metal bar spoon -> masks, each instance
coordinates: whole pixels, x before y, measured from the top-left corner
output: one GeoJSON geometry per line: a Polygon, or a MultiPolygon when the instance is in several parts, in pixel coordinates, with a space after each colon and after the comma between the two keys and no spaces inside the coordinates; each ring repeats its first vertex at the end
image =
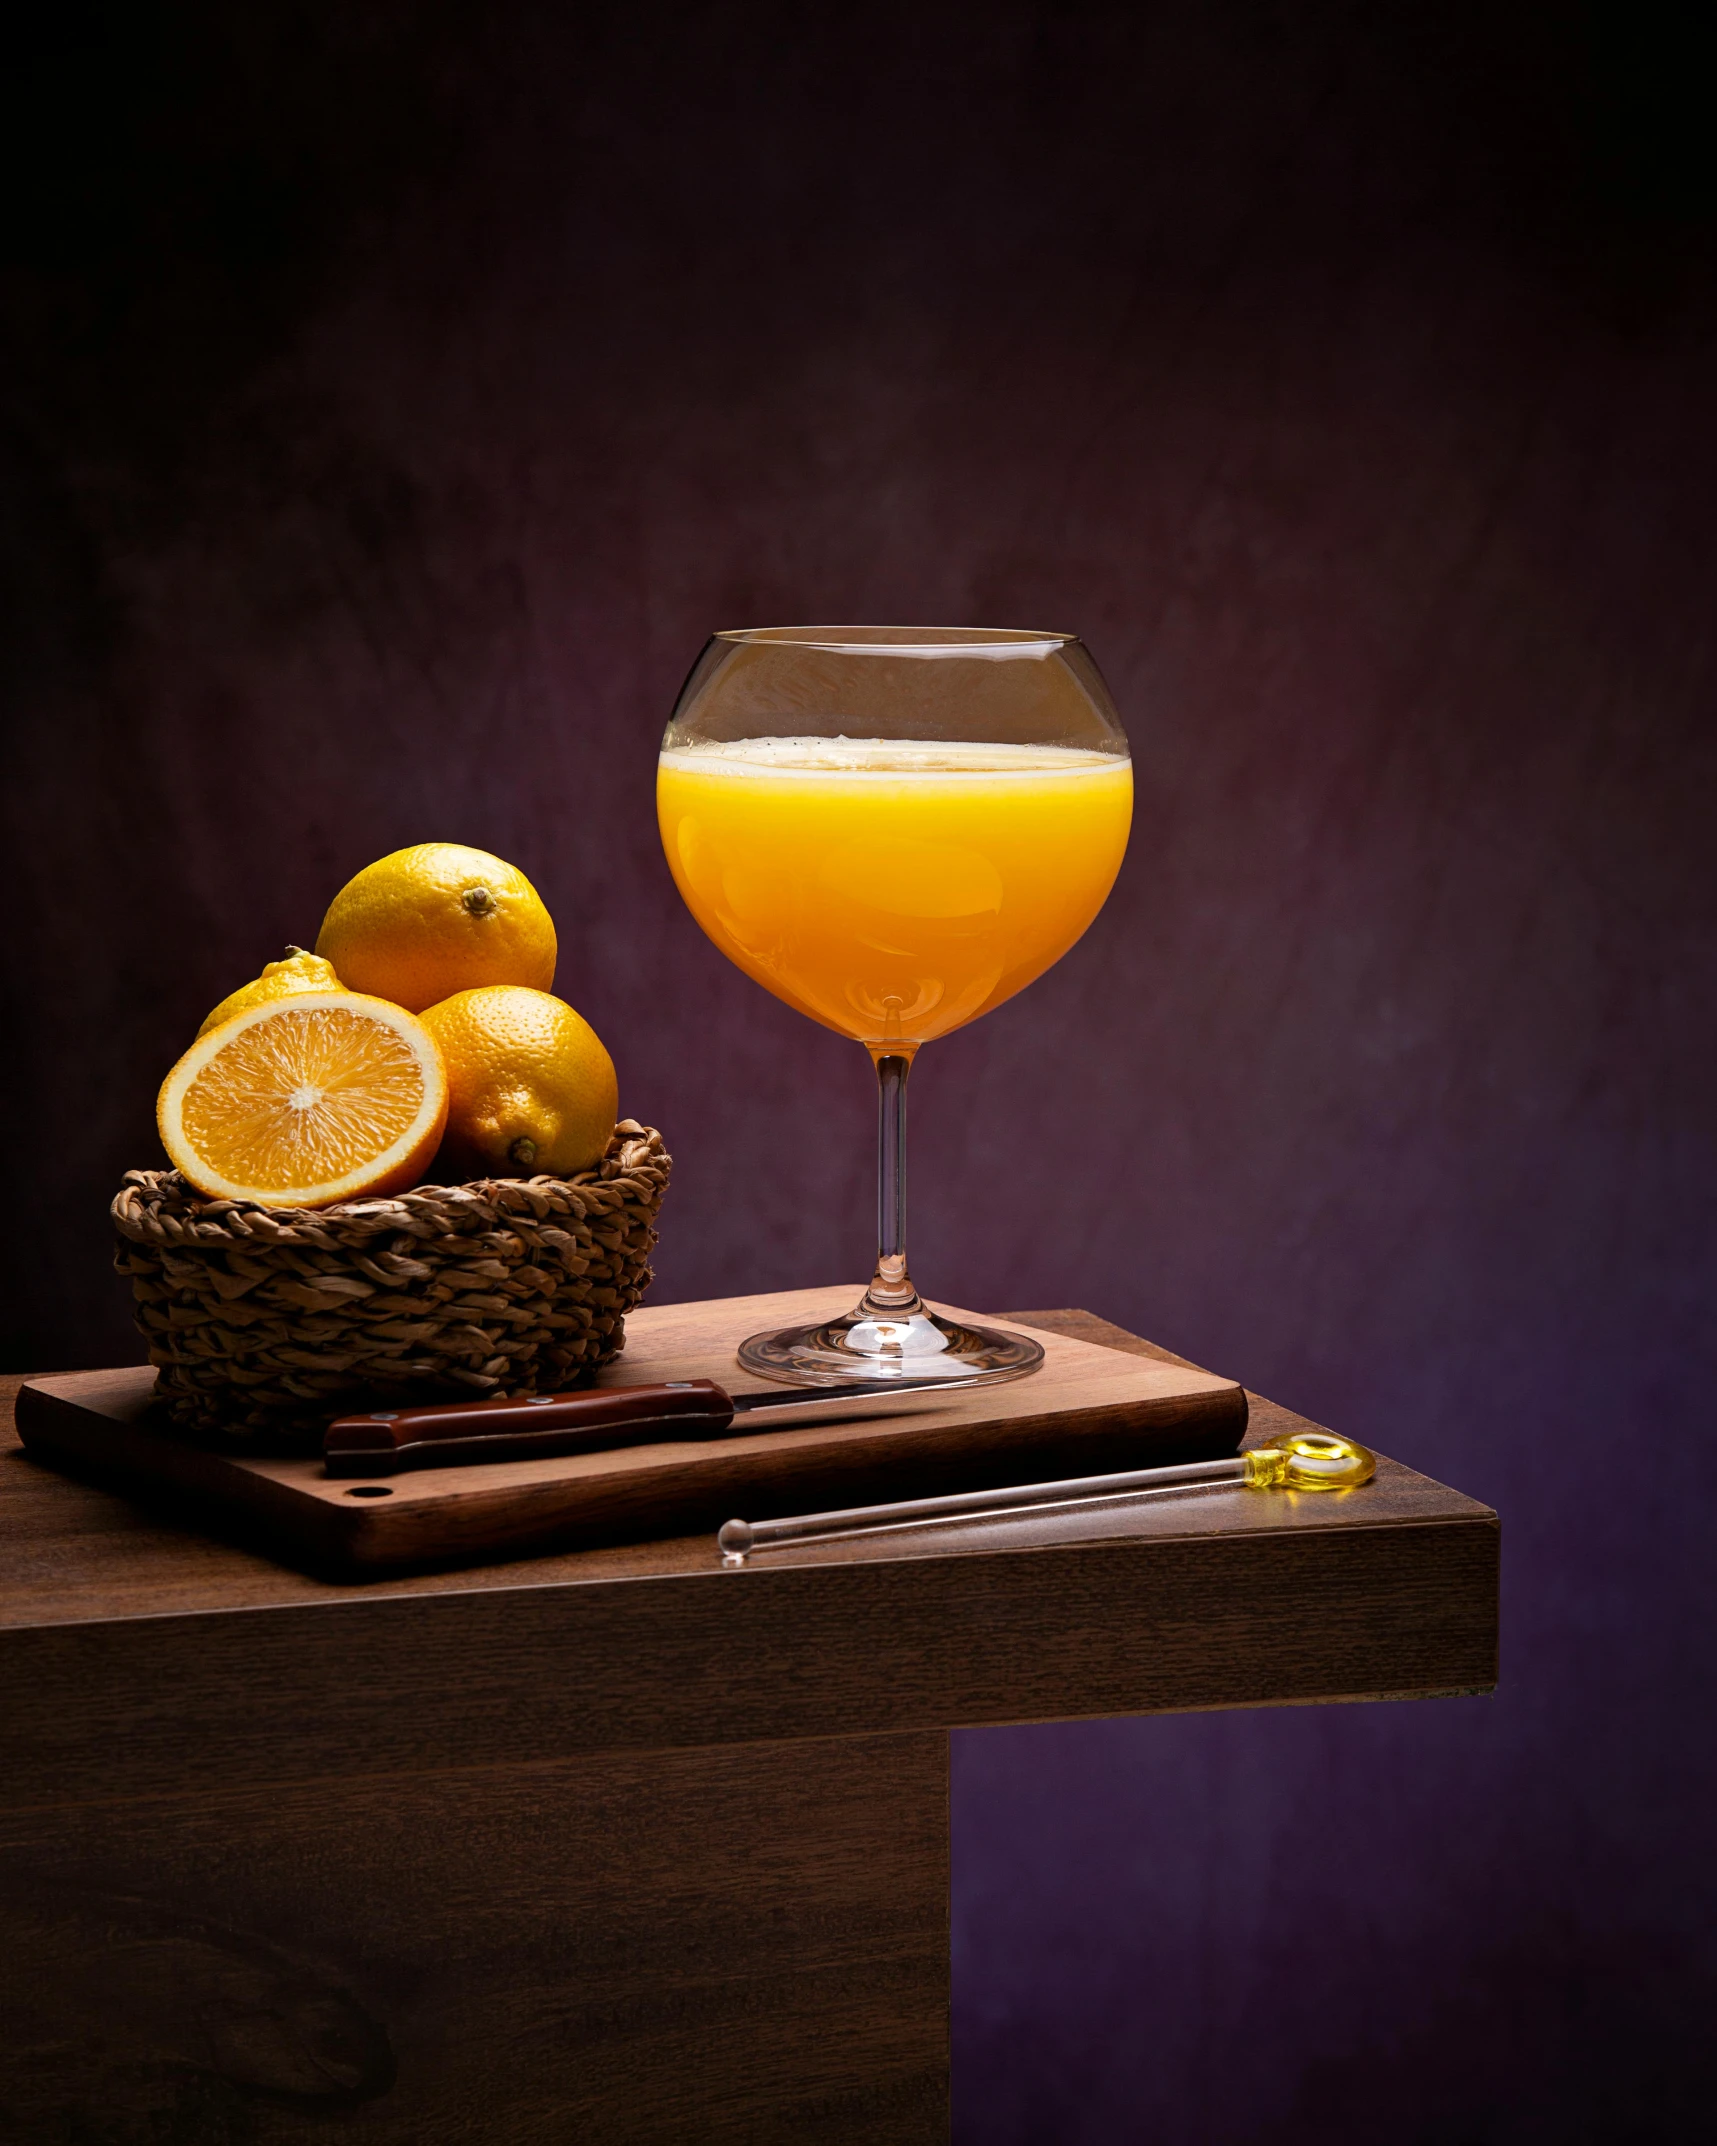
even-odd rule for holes
{"type": "Polygon", "coordinates": [[[1301,1430],[1225,1459],[970,1492],[753,1522],[731,1519],[720,1528],[717,1539],[723,1565],[739,1566],[758,1551],[912,1526],[1009,1517],[1171,1491],[1194,1491],[1235,1486],[1320,1492],[1353,1489],[1371,1480],[1377,1468],[1371,1451],[1333,1432],[1301,1430]]]}

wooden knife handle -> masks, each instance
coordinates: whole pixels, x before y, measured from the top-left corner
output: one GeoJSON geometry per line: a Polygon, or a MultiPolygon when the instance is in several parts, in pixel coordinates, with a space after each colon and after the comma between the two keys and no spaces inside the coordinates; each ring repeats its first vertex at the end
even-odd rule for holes
{"type": "Polygon", "coordinates": [[[637,1443],[648,1431],[665,1440],[719,1436],[733,1421],[733,1400],[716,1382],[700,1379],[523,1398],[432,1405],[343,1416],[330,1424],[324,1440],[325,1464],[330,1475],[380,1475],[410,1468],[536,1457],[637,1443]]]}

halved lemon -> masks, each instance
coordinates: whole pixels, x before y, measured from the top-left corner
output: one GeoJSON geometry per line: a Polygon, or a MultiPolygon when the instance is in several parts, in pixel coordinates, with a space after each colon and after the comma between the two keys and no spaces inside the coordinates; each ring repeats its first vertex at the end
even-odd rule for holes
{"type": "Polygon", "coordinates": [[[337,991],[303,994],[250,1007],[199,1038],[168,1074],[158,1097],[157,1120],[163,1145],[175,1166],[200,1193],[276,1207],[318,1207],[361,1196],[385,1194],[419,1182],[437,1150],[448,1111],[448,1083],[439,1048],[421,1023],[399,1006],[381,999],[337,991]]]}

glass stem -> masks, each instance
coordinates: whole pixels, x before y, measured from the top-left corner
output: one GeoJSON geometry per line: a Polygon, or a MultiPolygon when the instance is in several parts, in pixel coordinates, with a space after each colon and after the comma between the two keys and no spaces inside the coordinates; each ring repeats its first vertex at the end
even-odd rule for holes
{"type": "Polygon", "coordinates": [[[878,1252],[874,1277],[859,1310],[862,1316],[908,1319],[924,1309],[908,1273],[905,1240],[906,1093],[913,1052],[877,1045],[870,1049],[879,1082],[878,1252]]]}

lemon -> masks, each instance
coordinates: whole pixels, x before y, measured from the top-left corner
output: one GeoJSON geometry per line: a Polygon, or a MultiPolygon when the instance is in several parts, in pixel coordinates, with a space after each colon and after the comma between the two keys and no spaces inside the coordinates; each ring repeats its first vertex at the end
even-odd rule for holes
{"type": "Polygon", "coordinates": [[[203,1194],[278,1207],[311,1207],[398,1190],[420,1182],[436,1151],[448,1110],[448,1083],[440,1055],[424,1025],[393,1003],[336,990],[254,1004],[196,1040],[160,1088],[156,1115],[163,1146],[182,1175],[203,1194]]]}
{"type": "Polygon", "coordinates": [[[343,988],[331,963],[299,947],[289,945],[285,959],[268,963],[258,978],[229,994],[210,1012],[197,1031],[198,1038],[249,1007],[306,992],[326,992],[343,988]]]}
{"type": "Polygon", "coordinates": [[[423,1011],[422,1022],[439,1047],[447,1070],[450,1098],[443,1164],[471,1175],[574,1174],[599,1162],[614,1131],[619,1099],[613,1060],[593,1030],[571,1006],[543,991],[512,986],[492,986],[462,991],[423,1011]]]}
{"type": "Polygon", "coordinates": [[[470,988],[514,984],[545,992],[553,984],[557,949],[554,927],[538,894],[522,872],[489,853],[451,843],[426,843],[397,851],[364,868],[338,893],[323,920],[315,952],[332,963],[348,988],[391,1000],[415,1013],[470,988]]]}

